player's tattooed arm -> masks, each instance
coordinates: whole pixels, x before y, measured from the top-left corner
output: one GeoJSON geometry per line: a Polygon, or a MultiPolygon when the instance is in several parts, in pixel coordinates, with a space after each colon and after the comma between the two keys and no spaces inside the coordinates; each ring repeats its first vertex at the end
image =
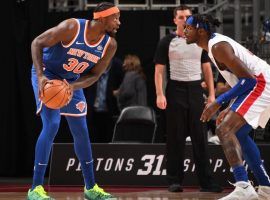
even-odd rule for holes
{"type": "Polygon", "coordinates": [[[37,75],[38,77],[43,74],[43,69],[42,71],[43,66],[42,64],[43,48],[48,47],[50,47],[60,42],[62,42],[65,44],[67,44],[72,41],[72,40],[75,36],[77,32],[78,27],[78,23],[73,19],[69,19],[62,22],[58,25],[50,29],[49,29],[38,36],[32,41],[31,48],[32,58],[34,65],[37,69],[37,75]]]}
{"type": "Polygon", "coordinates": [[[67,44],[72,41],[72,40],[75,36],[77,32],[78,26],[78,24],[75,19],[69,19],[62,22],[58,25],[50,29],[49,29],[38,36],[33,40],[31,46],[31,50],[32,58],[34,66],[35,66],[39,84],[40,91],[42,91],[41,89],[45,84],[47,80],[47,79],[43,74],[43,60],[42,62],[43,56],[43,48],[48,47],[50,47],[60,42],[64,43],[62,44],[67,44]]]}

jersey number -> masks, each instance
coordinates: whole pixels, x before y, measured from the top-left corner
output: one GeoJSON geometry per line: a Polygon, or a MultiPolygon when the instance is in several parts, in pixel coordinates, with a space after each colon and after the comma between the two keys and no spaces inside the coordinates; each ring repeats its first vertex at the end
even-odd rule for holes
{"type": "Polygon", "coordinates": [[[89,65],[87,62],[80,62],[76,59],[74,58],[70,58],[68,59],[69,63],[67,64],[63,64],[63,68],[68,71],[72,71],[77,74],[79,74],[83,72],[89,65]]]}

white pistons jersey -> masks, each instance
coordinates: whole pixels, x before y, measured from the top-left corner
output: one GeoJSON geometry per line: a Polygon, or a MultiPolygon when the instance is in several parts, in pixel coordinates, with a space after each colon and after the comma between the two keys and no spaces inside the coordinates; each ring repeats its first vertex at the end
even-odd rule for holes
{"type": "Polygon", "coordinates": [[[267,63],[263,60],[258,57],[251,52],[240,44],[228,37],[217,33],[214,33],[208,43],[209,52],[209,56],[210,58],[214,63],[216,65],[214,58],[213,60],[212,50],[212,46],[220,42],[225,42],[229,43],[232,47],[236,56],[242,61],[253,74],[253,75],[257,76],[263,71],[267,68],[267,63]]]}
{"type": "MultiPolygon", "coordinates": [[[[215,65],[228,84],[232,87],[237,84],[238,78],[232,73],[228,70],[220,70],[213,56],[212,51],[212,46],[220,42],[225,42],[229,43],[232,47],[236,56],[245,64],[248,69],[257,79],[257,83],[253,90],[245,97],[237,97],[235,101],[238,103],[237,107],[234,111],[238,113],[254,128],[260,127],[264,128],[268,121],[270,117],[270,66],[263,60],[258,57],[252,53],[247,49],[232,39],[226,36],[216,33],[214,33],[208,43],[209,52],[208,53],[209,57],[215,65]]],[[[231,108],[234,106],[236,105],[232,105],[231,108]]]]}

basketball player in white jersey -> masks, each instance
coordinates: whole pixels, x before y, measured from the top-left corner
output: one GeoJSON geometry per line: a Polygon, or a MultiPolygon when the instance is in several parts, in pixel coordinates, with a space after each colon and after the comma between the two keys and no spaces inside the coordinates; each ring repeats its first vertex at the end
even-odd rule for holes
{"type": "Polygon", "coordinates": [[[187,19],[184,31],[187,39],[186,40],[188,44],[195,43],[208,52],[210,58],[231,87],[231,89],[221,95],[212,103],[206,106],[201,116],[203,122],[209,121],[214,114],[218,111],[222,104],[232,100],[230,106],[218,115],[216,133],[219,138],[226,157],[233,170],[234,177],[236,182],[234,191],[221,199],[224,200],[270,200],[270,180],[262,162],[258,148],[254,142],[249,136],[249,132],[259,126],[264,128],[270,116],[270,66],[264,61],[253,54],[248,50],[235,41],[228,37],[220,34],[215,33],[211,30],[215,26],[220,26],[218,20],[214,19],[209,15],[192,15],[187,19]],[[246,161],[250,169],[252,170],[259,185],[258,194],[248,180],[247,170],[244,169],[242,156],[246,161]]]}

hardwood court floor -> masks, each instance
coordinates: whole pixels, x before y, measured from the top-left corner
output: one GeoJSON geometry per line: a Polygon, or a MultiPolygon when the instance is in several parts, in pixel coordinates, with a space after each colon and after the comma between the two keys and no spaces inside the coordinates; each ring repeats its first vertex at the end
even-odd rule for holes
{"type": "MultiPolygon", "coordinates": [[[[141,188],[128,188],[114,189],[106,188],[106,190],[116,196],[118,200],[214,200],[224,196],[231,191],[226,189],[224,193],[204,193],[200,192],[196,189],[189,189],[181,193],[172,193],[167,191],[166,188],[147,188],[149,189],[141,188]]],[[[67,187],[61,190],[57,189],[53,189],[49,188],[49,194],[57,200],[84,200],[83,196],[82,189],[77,187],[67,187]]],[[[19,188],[14,187],[12,190],[0,190],[0,200],[25,200],[26,198],[27,189],[19,187],[19,188]]]]}

